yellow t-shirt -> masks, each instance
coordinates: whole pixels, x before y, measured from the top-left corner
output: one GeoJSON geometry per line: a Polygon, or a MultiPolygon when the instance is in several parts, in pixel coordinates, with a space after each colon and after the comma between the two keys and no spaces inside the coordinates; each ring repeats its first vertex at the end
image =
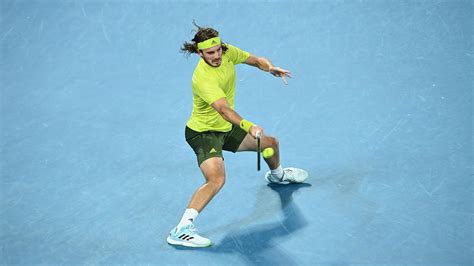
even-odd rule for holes
{"type": "Polygon", "coordinates": [[[234,109],[234,102],[236,83],[236,77],[234,65],[242,63],[247,60],[250,54],[232,45],[226,44],[228,49],[222,56],[221,66],[217,67],[213,67],[209,65],[201,58],[196,67],[192,79],[193,105],[192,113],[187,123],[188,127],[197,132],[210,131],[214,131],[227,132],[231,130],[232,124],[223,119],[217,111],[212,108],[211,104],[221,98],[226,98],[231,108],[234,109]]]}

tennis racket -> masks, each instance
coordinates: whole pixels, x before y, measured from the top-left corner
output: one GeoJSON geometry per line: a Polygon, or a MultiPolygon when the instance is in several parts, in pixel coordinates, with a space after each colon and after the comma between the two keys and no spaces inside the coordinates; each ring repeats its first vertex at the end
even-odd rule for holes
{"type": "Polygon", "coordinates": [[[257,171],[260,171],[261,159],[261,131],[258,131],[256,135],[257,152],[257,171]]]}

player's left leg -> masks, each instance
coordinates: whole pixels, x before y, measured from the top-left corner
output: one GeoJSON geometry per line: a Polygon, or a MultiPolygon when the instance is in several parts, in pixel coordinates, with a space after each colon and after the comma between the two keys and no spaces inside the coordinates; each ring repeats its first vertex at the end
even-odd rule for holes
{"type": "MultiPolygon", "coordinates": [[[[266,162],[270,169],[265,176],[266,181],[270,183],[286,184],[293,183],[302,183],[308,178],[308,174],[305,170],[297,168],[291,167],[285,168],[281,168],[280,161],[279,142],[277,138],[271,136],[263,135],[261,139],[261,149],[263,150],[270,147],[274,149],[274,155],[268,158],[264,158],[266,162]]],[[[251,135],[247,134],[240,145],[237,151],[257,151],[256,141],[251,135]]]]}
{"type": "MultiPolygon", "coordinates": [[[[271,147],[274,151],[274,155],[268,158],[264,158],[271,171],[272,170],[277,169],[280,165],[279,142],[277,138],[271,136],[263,135],[261,139],[261,149],[263,150],[271,147]]],[[[242,142],[236,151],[256,151],[257,149],[256,144],[256,140],[251,135],[247,134],[242,142]]]]}

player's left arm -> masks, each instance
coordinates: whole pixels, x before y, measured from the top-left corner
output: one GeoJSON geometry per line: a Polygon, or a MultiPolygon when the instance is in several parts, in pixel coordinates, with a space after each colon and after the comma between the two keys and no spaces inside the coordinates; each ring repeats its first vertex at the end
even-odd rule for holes
{"type": "Polygon", "coordinates": [[[254,55],[250,55],[249,57],[244,63],[258,68],[262,70],[263,71],[269,72],[276,77],[281,77],[284,83],[287,85],[286,77],[290,77],[291,79],[291,72],[287,70],[283,69],[279,67],[275,67],[269,59],[262,57],[258,57],[254,55]]]}

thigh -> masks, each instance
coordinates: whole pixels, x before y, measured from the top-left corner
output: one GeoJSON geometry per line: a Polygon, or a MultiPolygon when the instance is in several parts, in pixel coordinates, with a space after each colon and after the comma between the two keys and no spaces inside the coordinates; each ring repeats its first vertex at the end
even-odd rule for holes
{"type": "Polygon", "coordinates": [[[224,141],[224,133],[218,132],[198,132],[194,131],[189,128],[186,128],[186,140],[196,154],[198,165],[200,165],[205,161],[210,158],[218,157],[223,158],[222,152],[222,148],[224,141]]]}
{"type": "Polygon", "coordinates": [[[210,182],[217,181],[225,179],[225,170],[223,158],[215,157],[211,158],[209,158],[205,160],[205,161],[201,163],[200,168],[207,182],[210,182]]]}
{"type": "MultiPolygon", "coordinates": [[[[248,133],[247,135],[242,142],[239,147],[237,151],[256,151],[257,149],[257,140],[250,135],[248,133]]],[[[271,136],[263,135],[261,139],[261,150],[262,150],[268,147],[272,147],[276,140],[275,138],[271,136]]]]}
{"type": "Polygon", "coordinates": [[[239,127],[234,125],[232,128],[232,130],[226,133],[225,134],[224,144],[222,148],[222,149],[227,151],[234,152],[234,153],[237,151],[241,144],[248,134],[244,130],[239,127]]]}
{"type": "Polygon", "coordinates": [[[249,134],[247,134],[244,139],[241,143],[237,151],[255,151],[257,150],[256,143],[256,139],[254,138],[249,134]]]}

